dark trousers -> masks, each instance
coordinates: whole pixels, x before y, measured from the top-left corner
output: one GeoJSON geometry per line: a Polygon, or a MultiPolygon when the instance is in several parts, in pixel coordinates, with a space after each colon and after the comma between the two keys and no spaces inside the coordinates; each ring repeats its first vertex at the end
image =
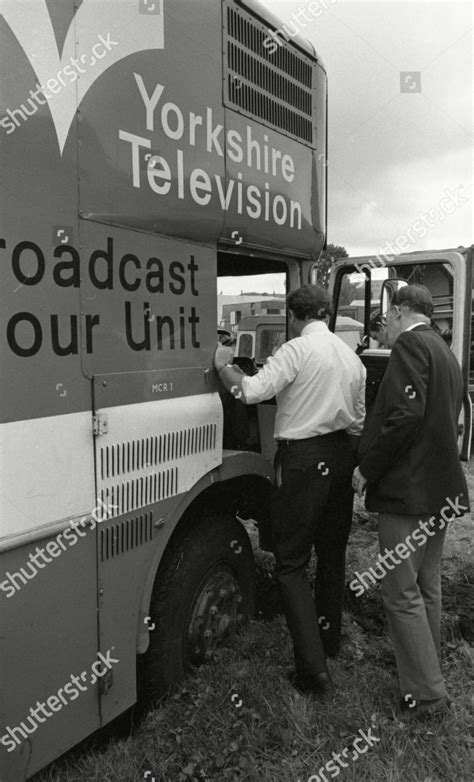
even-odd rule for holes
{"type": "Polygon", "coordinates": [[[337,654],[340,642],[342,603],[345,579],[345,551],[352,518],[353,493],[351,485],[353,458],[348,435],[344,430],[300,441],[279,441],[275,467],[281,467],[282,482],[272,505],[272,530],[274,551],[276,558],[276,575],[288,627],[293,640],[296,672],[302,676],[326,671],[325,654],[337,654]],[[313,597],[306,573],[313,545],[317,556],[315,593],[313,597]]]}

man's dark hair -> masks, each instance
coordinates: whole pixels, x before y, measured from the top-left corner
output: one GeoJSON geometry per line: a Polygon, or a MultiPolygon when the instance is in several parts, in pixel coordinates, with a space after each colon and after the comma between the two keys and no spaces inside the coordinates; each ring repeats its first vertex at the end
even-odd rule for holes
{"type": "Polygon", "coordinates": [[[289,293],[286,298],[287,308],[292,311],[295,317],[299,320],[313,319],[320,320],[324,320],[332,311],[332,304],[331,297],[326,289],[318,285],[306,285],[289,293]]]}
{"type": "Polygon", "coordinates": [[[431,318],[433,313],[433,302],[431,294],[429,290],[425,285],[408,285],[395,292],[392,299],[391,305],[404,306],[416,313],[419,313],[431,318]]]}
{"type": "Polygon", "coordinates": [[[369,331],[378,331],[380,327],[383,327],[384,325],[381,312],[380,310],[377,310],[372,316],[370,320],[369,327],[369,331]]]}

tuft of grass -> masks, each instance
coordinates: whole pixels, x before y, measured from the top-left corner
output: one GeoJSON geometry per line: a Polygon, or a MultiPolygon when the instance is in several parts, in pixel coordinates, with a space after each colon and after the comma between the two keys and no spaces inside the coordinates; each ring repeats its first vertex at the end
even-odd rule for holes
{"type": "Polygon", "coordinates": [[[375,780],[441,782],[448,780],[467,782],[472,778],[469,733],[474,727],[469,696],[465,684],[472,675],[472,663],[462,650],[462,642],[455,648],[450,648],[444,671],[450,691],[456,702],[454,714],[411,724],[391,716],[388,706],[396,701],[398,694],[395,671],[387,668],[380,654],[354,656],[353,649],[359,646],[364,653],[374,642],[369,635],[352,644],[350,618],[346,614],[345,631],[347,640],[339,660],[329,662],[337,690],[327,701],[320,702],[298,694],[287,681],[286,668],[292,664],[288,634],[282,618],[278,617],[269,622],[254,621],[230,648],[221,649],[213,662],[186,678],[170,697],[149,715],[133,737],[111,742],[100,751],[95,750],[69,764],[66,758],[35,777],[36,782],[76,781],[124,782],[156,778],[156,782],[182,782],[198,780],[238,780],[280,782],[305,782],[331,759],[332,753],[341,753],[357,736],[359,730],[372,732],[380,741],[341,771],[345,779],[362,782],[375,780]]]}

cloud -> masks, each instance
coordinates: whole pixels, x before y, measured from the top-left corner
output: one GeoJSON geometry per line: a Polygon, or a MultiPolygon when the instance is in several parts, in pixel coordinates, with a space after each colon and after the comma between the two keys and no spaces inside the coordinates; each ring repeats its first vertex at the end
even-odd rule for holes
{"type": "MultiPolygon", "coordinates": [[[[302,32],[312,41],[327,70],[329,102],[328,241],[345,246],[353,254],[370,252],[382,243],[404,233],[420,212],[436,208],[446,189],[464,185],[462,192],[470,201],[459,206],[452,215],[446,215],[413,249],[456,246],[472,242],[472,147],[471,124],[473,93],[472,75],[471,4],[465,2],[346,2],[339,0],[302,32]],[[401,93],[401,71],[420,73],[421,92],[401,93]]],[[[284,20],[303,3],[271,1],[271,9],[284,20]]]]}
{"type": "Polygon", "coordinates": [[[388,165],[372,176],[370,181],[353,183],[346,180],[335,182],[330,192],[328,224],[328,240],[342,244],[352,255],[369,253],[406,232],[419,217],[419,213],[432,214],[430,220],[434,225],[423,238],[419,238],[409,249],[414,250],[454,247],[472,242],[473,189],[469,174],[470,170],[471,150],[467,147],[429,159],[422,159],[388,165]],[[442,200],[452,194],[451,201],[452,205],[442,200]]]}

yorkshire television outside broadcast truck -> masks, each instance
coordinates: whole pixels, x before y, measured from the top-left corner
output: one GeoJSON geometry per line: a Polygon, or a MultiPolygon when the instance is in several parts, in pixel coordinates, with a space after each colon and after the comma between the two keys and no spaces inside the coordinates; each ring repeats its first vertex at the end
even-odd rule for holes
{"type": "Polygon", "coordinates": [[[307,282],[325,241],[326,181],[326,74],[311,45],[296,37],[287,40],[276,32],[280,23],[254,0],[0,0],[0,259],[2,300],[0,593],[2,686],[0,741],[2,782],[23,780],[143,698],[160,696],[190,666],[206,659],[219,641],[253,613],[254,567],[249,537],[239,518],[257,517],[272,488],[272,404],[243,408],[220,387],[212,362],[217,340],[217,292],[223,278],[256,275],[283,281],[285,291],[307,282]]]}

